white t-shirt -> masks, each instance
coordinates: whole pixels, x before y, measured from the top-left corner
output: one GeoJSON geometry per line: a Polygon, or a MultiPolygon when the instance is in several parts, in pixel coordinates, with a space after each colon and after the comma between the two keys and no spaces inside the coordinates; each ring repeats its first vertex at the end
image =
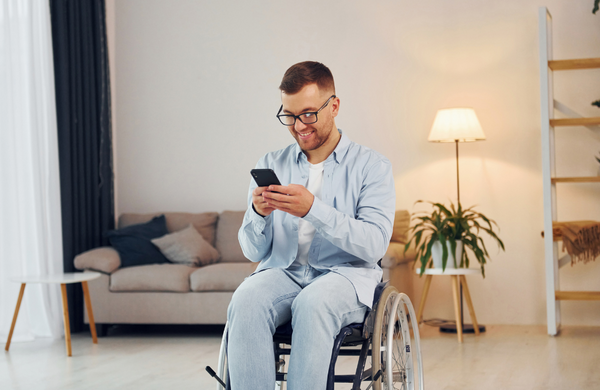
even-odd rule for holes
{"type": "MultiPolygon", "coordinates": [[[[312,224],[300,218],[298,228],[298,252],[293,265],[304,265],[308,264],[308,253],[316,231],[312,224]]],[[[306,187],[315,197],[321,199],[324,167],[324,161],[318,164],[310,164],[309,175],[308,181],[306,187]]]]}

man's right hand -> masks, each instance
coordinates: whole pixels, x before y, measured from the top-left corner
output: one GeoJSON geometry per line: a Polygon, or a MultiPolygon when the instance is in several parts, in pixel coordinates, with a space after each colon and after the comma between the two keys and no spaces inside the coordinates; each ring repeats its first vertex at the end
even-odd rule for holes
{"type": "Polygon", "coordinates": [[[264,199],[262,193],[269,187],[258,187],[253,190],[252,195],[252,201],[255,211],[261,216],[265,217],[271,214],[275,209],[267,204],[264,199]]]}

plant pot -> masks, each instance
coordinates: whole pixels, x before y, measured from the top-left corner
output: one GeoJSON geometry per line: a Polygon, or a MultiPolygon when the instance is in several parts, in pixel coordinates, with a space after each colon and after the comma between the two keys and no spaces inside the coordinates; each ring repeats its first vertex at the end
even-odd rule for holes
{"type": "MultiPolygon", "coordinates": [[[[446,268],[455,268],[460,266],[460,260],[462,259],[463,247],[463,242],[460,240],[456,240],[456,267],[455,264],[454,257],[451,251],[451,247],[450,242],[446,242],[448,250],[448,257],[446,265],[446,268]]],[[[438,241],[433,244],[431,251],[431,254],[434,268],[442,269],[442,255],[443,257],[442,244],[438,241]]]]}

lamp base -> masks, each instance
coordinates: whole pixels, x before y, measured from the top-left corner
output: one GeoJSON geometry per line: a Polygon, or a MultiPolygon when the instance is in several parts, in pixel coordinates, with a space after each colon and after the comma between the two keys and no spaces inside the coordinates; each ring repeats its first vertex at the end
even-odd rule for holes
{"type": "MultiPolygon", "coordinates": [[[[444,325],[439,327],[440,331],[440,332],[447,333],[457,333],[457,328],[455,324],[446,324],[444,325]]],[[[471,324],[465,324],[467,323],[463,324],[463,333],[475,333],[475,329],[473,325],[471,324]]],[[[486,330],[485,325],[479,325],[479,332],[485,332],[486,330]]]]}

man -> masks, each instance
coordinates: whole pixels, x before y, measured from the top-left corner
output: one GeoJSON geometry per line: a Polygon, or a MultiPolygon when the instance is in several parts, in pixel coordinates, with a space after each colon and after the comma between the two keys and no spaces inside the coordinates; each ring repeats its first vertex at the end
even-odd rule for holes
{"type": "Polygon", "coordinates": [[[277,116],[295,138],[296,143],[261,158],[256,167],[274,169],[283,186],[258,187],[252,181],[249,192],[249,205],[238,237],[244,253],[251,261],[260,262],[255,273],[245,280],[235,292],[228,310],[229,332],[228,358],[232,390],[273,390],[275,383],[275,369],[272,337],[277,327],[291,320],[293,329],[292,348],[288,371],[288,390],[324,390],[334,339],[344,325],[363,321],[367,310],[372,304],[374,290],[383,272],[377,264],[387,249],[392,234],[395,205],[395,192],[391,165],[385,157],[367,148],[354,143],[336,127],[335,120],[340,108],[340,99],[336,96],[333,76],[325,65],[315,62],[301,62],[287,70],[280,85],[282,104],[277,116]]]}

